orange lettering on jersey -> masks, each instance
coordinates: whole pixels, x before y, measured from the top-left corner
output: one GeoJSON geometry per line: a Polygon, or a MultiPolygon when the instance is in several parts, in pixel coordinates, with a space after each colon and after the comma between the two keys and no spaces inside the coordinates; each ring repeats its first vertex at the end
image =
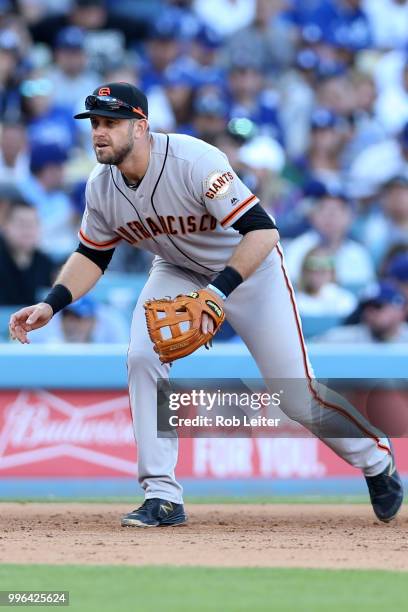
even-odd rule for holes
{"type": "Polygon", "coordinates": [[[98,92],[98,95],[101,96],[109,96],[111,92],[111,91],[109,87],[101,87],[98,92]]]}
{"type": "Polygon", "coordinates": [[[164,233],[167,234],[169,233],[168,227],[167,227],[165,219],[163,216],[159,215],[158,217],[164,233]]]}
{"type": "Polygon", "coordinates": [[[205,185],[207,190],[205,196],[210,199],[219,198],[223,198],[227,195],[230,190],[232,181],[234,180],[234,175],[229,171],[221,172],[223,171],[214,171],[206,178],[205,185]]]}
{"type": "Polygon", "coordinates": [[[186,234],[186,230],[185,228],[184,221],[183,217],[179,216],[178,219],[180,224],[181,232],[184,236],[186,234]]]}
{"type": "Polygon", "coordinates": [[[205,226],[205,223],[209,216],[208,214],[204,214],[201,218],[199,229],[199,230],[203,232],[208,230],[208,227],[205,226]]]}
{"type": "Polygon", "coordinates": [[[136,228],[140,231],[144,238],[151,238],[152,236],[148,230],[147,230],[143,224],[138,221],[134,221],[133,224],[136,228]]]}
{"type": "Polygon", "coordinates": [[[125,223],[127,227],[121,226],[114,231],[130,244],[134,245],[143,240],[152,238],[156,236],[165,234],[178,235],[185,235],[189,233],[213,231],[217,226],[217,218],[207,213],[198,218],[192,215],[186,217],[169,215],[166,217],[158,216],[160,226],[156,220],[150,217],[145,218],[144,224],[136,220],[125,223]],[[150,231],[146,230],[148,226],[150,231]]]}
{"type": "Polygon", "coordinates": [[[173,235],[177,235],[178,234],[177,230],[174,229],[172,224],[175,220],[175,217],[170,215],[171,216],[167,216],[167,225],[169,229],[169,233],[173,235]]]}
{"type": "Polygon", "coordinates": [[[135,227],[135,222],[127,222],[127,225],[132,232],[137,236],[138,240],[142,240],[144,239],[143,234],[142,234],[139,232],[137,227],[135,227]]]}
{"type": "Polygon", "coordinates": [[[193,216],[188,216],[187,219],[188,232],[191,233],[195,232],[197,231],[197,227],[195,217],[193,216]]]}
{"type": "Polygon", "coordinates": [[[149,226],[149,227],[152,232],[153,236],[159,235],[163,233],[162,231],[152,218],[148,217],[146,217],[146,221],[149,226]]]}
{"type": "Polygon", "coordinates": [[[209,189],[206,193],[205,195],[210,199],[213,199],[216,195],[216,191],[212,189],[209,189]]]}
{"type": "Polygon", "coordinates": [[[116,229],[116,233],[120,234],[122,238],[131,244],[135,244],[138,242],[123,226],[120,227],[116,229]]]}

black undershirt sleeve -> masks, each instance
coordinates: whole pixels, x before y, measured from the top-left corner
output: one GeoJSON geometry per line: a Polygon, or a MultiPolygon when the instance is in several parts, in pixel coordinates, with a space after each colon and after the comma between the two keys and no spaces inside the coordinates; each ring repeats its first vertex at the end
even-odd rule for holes
{"type": "Polygon", "coordinates": [[[112,258],[115,248],[103,251],[98,250],[90,248],[86,246],[79,242],[79,246],[75,251],[83,255],[92,261],[101,269],[102,273],[104,273],[112,258]]]}
{"type": "Polygon", "coordinates": [[[255,230],[266,229],[277,229],[277,228],[273,221],[259,203],[255,205],[243,215],[231,226],[236,230],[243,235],[255,230]]]}

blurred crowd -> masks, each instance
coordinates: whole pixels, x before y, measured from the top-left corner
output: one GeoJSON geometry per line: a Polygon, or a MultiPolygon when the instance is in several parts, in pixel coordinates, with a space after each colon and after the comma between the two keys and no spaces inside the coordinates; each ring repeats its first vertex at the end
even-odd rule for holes
{"type": "MultiPolygon", "coordinates": [[[[408,258],[408,0],[57,0],[0,0],[0,307],[35,303],[52,283],[60,265],[76,247],[78,227],[84,207],[84,190],[87,177],[94,164],[88,121],[76,122],[72,115],[84,108],[84,99],[98,84],[116,80],[133,82],[145,91],[149,100],[151,130],[192,134],[218,147],[228,155],[230,163],[276,221],[286,250],[286,262],[297,293],[301,315],[330,322],[315,332],[323,340],[333,342],[407,342],[408,258]]],[[[80,337],[86,342],[123,340],[123,326],[112,305],[97,303],[91,296],[64,314],[44,340],[75,341],[84,318],[93,320],[80,337]],[[73,333],[69,318],[78,323],[77,333],[73,333]],[[108,326],[111,320],[111,333],[97,333],[108,326]]],[[[109,270],[126,275],[148,272],[150,256],[125,245],[117,247],[109,270]]]]}

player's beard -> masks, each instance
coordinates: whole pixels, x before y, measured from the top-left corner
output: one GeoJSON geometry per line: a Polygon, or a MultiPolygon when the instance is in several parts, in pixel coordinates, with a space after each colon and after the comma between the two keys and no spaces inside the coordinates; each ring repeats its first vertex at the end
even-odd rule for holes
{"type": "Polygon", "coordinates": [[[127,142],[120,147],[115,148],[111,145],[109,148],[112,152],[108,152],[108,148],[106,148],[97,150],[95,146],[94,147],[95,154],[98,162],[102,164],[113,165],[120,165],[125,159],[132,151],[134,147],[134,140],[129,133],[129,138],[127,142]]]}

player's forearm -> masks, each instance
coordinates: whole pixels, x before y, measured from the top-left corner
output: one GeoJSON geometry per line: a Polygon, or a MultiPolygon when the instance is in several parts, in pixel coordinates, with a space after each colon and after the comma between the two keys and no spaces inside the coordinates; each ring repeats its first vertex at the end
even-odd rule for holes
{"type": "Polygon", "coordinates": [[[79,253],[75,252],[68,259],[57,278],[55,285],[61,284],[65,286],[71,293],[74,301],[86,294],[96,283],[102,275],[101,269],[92,261],[79,253]]]}
{"type": "Polygon", "coordinates": [[[236,248],[228,264],[228,265],[237,270],[244,280],[250,276],[255,271],[276,245],[279,239],[279,232],[275,229],[262,229],[247,233],[236,248]]]}

